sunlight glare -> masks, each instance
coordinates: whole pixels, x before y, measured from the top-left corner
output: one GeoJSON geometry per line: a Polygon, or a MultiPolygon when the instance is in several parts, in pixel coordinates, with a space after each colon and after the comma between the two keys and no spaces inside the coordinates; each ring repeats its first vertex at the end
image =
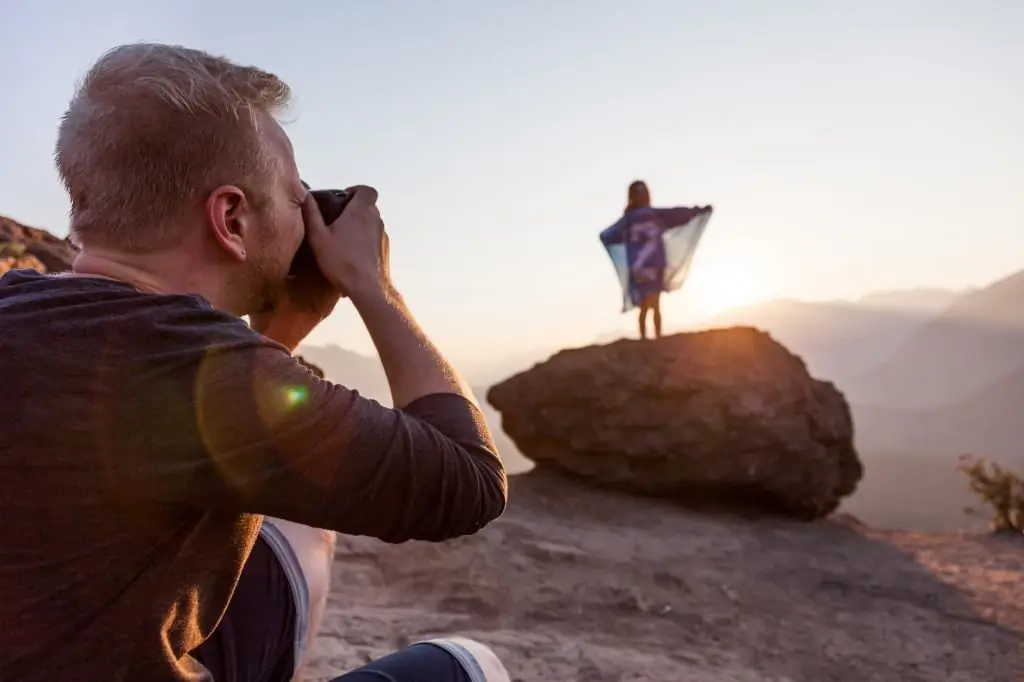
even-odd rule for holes
{"type": "Polygon", "coordinates": [[[764,278],[744,262],[696,262],[684,288],[687,296],[696,313],[703,317],[712,317],[736,308],[756,303],[772,297],[773,293],[764,278]]]}

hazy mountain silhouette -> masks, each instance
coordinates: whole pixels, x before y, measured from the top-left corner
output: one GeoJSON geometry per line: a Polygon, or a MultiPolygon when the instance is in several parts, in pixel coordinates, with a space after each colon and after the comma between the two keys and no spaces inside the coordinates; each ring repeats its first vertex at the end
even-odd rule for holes
{"type": "Polygon", "coordinates": [[[852,401],[860,404],[913,409],[933,409],[964,399],[1024,367],[1024,295],[1024,270],[999,280],[989,286],[966,293],[935,318],[906,338],[890,356],[873,369],[849,381],[845,388],[852,401]]]}
{"type": "Polygon", "coordinates": [[[362,355],[333,344],[323,346],[303,345],[296,352],[322,369],[327,379],[341,385],[358,391],[363,395],[389,406],[392,404],[389,386],[382,366],[378,358],[362,355]]]}
{"type": "Polygon", "coordinates": [[[856,301],[859,305],[873,308],[911,310],[929,313],[937,313],[947,308],[960,298],[972,290],[956,291],[938,288],[915,288],[913,289],[882,291],[869,293],[856,301]]]}
{"type": "Polygon", "coordinates": [[[1024,422],[1021,418],[1021,407],[1024,403],[1024,367],[955,402],[933,411],[926,416],[942,428],[937,430],[941,434],[940,443],[958,445],[958,451],[976,451],[981,454],[1008,459],[1024,460],[1024,422]],[[966,435],[970,435],[970,442],[955,440],[956,435],[962,439],[966,435]]]}
{"type": "Polygon", "coordinates": [[[475,386],[488,387],[505,379],[514,374],[530,367],[534,364],[543,361],[562,348],[562,346],[556,345],[539,344],[532,347],[512,353],[508,353],[484,363],[479,363],[466,372],[467,380],[475,386]]]}
{"type": "Polygon", "coordinates": [[[969,490],[966,476],[957,470],[958,456],[930,453],[926,454],[903,451],[877,451],[858,446],[858,452],[864,467],[865,474],[855,494],[845,500],[839,511],[851,513],[870,526],[931,532],[984,531],[992,518],[979,508],[979,515],[967,515],[965,508],[979,506],[979,499],[969,490]]]}
{"type": "Polygon", "coordinates": [[[857,443],[861,449],[876,451],[909,451],[942,455],[978,454],[1009,462],[1024,462],[1024,421],[1020,417],[1020,406],[1024,404],[1024,367],[995,381],[955,401],[930,409],[903,409],[888,407],[853,405],[857,430],[857,443]]]}
{"type": "MultiPolygon", "coordinates": [[[[737,325],[750,325],[763,329],[804,359],[813,375],[835,382],[844,388],[849,381],[877,366],[895,352],[906,339],[934,318],[939,306],[897,304],[890,300],[883,303],[885,294],[876,294],[871,305],[857,302],[812,302],[792,300],[775,300],[735,309],[714,317],[702,326],[725,327],[737,325]]],[[[948,292],[941,305],[946,305],[954,294],[948,292]]]]}

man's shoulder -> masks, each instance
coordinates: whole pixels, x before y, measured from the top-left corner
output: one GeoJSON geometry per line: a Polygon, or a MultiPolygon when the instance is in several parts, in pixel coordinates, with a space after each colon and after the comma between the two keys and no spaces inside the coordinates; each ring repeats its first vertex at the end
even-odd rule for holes
{"type": "Polygon", "coordinates": [[[109,342],[117,337],[120,345],[130,339],[140,346],[195,346],[208,349],[226,346],[275,344],[253,330],[240,318],[216,309],[200,295],[144,293],[123,282],[99,278],[51,275],[30,271],[10,271],[0,278],[0,319],[6,328],[28,334],[33,330],[51,337],[56,330],[63,337],[103,337],[109,342]]]}

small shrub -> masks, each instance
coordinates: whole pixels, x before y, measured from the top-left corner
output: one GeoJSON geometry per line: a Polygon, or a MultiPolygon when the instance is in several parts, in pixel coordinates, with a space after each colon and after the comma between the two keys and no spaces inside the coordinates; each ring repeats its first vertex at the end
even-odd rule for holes
{"type": "MultiPolygon", "coordinates": [[[[1024,533],[1024,477],[984,458],[967,455],[962,455],[958,467],[968,478],[969,487],[993,513],[993,530],[997,532],[1016,533],[1024,533]]],[[[970,513],[977,513],[976,508],[966,510],[970,513]]]]}

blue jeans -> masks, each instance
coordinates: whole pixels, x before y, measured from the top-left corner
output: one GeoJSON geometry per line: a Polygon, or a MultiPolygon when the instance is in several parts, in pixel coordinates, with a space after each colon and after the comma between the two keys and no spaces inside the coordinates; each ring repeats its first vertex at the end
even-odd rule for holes
{"type": "Polygon", "coordinates": [[[358,669],[335,678],[330,682],[479,682],[485,682],[481,672],[478,680],[471,678],[466,669],[455,656],[439,646],[428,643],[417,643],[397,652],[371,662],[358,669]]]}

